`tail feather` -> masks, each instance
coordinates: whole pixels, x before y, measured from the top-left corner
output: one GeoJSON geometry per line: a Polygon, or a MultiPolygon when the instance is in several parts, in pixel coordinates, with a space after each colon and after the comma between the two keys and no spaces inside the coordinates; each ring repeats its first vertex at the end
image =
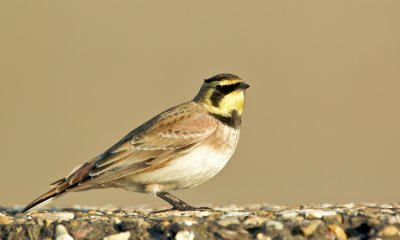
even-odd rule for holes
{"type": "Polygon", "coordinates": [[[50,188],[53,188],[61,184],[65,181],[66,178],[61,178],[63,179],[60,179],[50,184],[50,188]]]}
{"type": "Polygon", "coordinates": [[[69,191],[74,191],[73,188],[77,186],[80,182],[85,181],[92,166],[92,162],[88,162],[74,169],[67,177],[59,180],[51,184],[52,189],[46,193],[42,195],[27,205],[23,210],[24,213],[28,213],[41,207],[47,204],[53,200],[63,195],[69,191]]]}
{"type": "Polygon", "coordinates": [[[65,191],[61,192],[57,192],[57,188],[55,188],[44,194],[27,205],[23,210],[24,213],[29,213],[49,203],[55,199],[61,196],[65,193],[65,191]]]}

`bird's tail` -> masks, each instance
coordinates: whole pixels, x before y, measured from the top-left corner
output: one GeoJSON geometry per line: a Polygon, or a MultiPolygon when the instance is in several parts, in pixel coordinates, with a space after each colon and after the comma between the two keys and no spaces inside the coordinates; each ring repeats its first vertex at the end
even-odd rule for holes
{"type": "Polygon", "coordinates": [[[76,167],[72,171],[66,178],[63,178],[51,184],[50,186],[52,189],[46,193],[42,195],[27,205],[23,210],[24,213],[28,213],[43,206],[47,204],[53,200],[61,196],[70,191],[74,191],[74,187],[76,186],[82,181],[87,178],[89,172],[92,166],[92,160],[76,167]]]}
{"type": "Polygon", "coordinates": [[[65,190],[61,192],[59,192],[58,193],[57,188],[54,188],[42,195],[27,205],[23,210],[24,213],[29,213],[49,203],[55,199],[65,194],[65,190]]]}

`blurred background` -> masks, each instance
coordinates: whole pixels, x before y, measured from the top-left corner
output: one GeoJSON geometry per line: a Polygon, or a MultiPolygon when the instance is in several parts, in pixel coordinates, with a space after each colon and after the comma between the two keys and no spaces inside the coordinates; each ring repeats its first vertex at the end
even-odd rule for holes
{"type": "MultiPolygon", "coordinates": [[[[247,92],[241,139],[236,153],[223,171],[206,183],[194,188],[174,192],[189,203],[240,204],[267,202],[273,204],[297,204],[321,202],[399,202],[400,136],[400,2],[359,0],[347,1],[256,1],[249,2],[213,1],[190,2],[186,1],[50,1],[1,1],[0,6],[0,113],[0,145],[1,155],[0,193],[2,205],[26,204],[47,190],[50,183],[66,175],[77,165],[101,153],[133,129],[160,112],[172,106],[193,99],[204,79],[222,72],[237,74],[252,86],[247,92]]],[[[121,206],[148,204],[152,206],[166,206],[165,202],[153,196],[113,189],[68,194],[51,204],[60,206],[117,204],[121,206]]]]}

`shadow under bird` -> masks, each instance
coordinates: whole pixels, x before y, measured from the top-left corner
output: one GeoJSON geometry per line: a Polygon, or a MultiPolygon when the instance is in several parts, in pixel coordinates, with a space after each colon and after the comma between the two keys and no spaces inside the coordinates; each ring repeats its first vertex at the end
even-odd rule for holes
{"type": "Polygon", "coordinates": [[[120,188],[130,191],[155,194],[172,205],[172,210],[188,211],[206,209],[202,207],[193,207],[168,192],[172,190],[189,188],[200,184],[210,179],[222,169],[233,154],[238,143],[240,132],[241,120],[244,104],[245,90],[250,86],[235,75],[226,73],[217,75],[205,80],[198,93],[193,100],[171,108],[159,114],[132,131],[113,146],[103,153],[89,161],[82,164],[73,169],[69,175],[51,184],[51,190],[27,205],[23,211],[28,213],[69,192],[83,191],[92,189],[111,188],[120,188]]]}

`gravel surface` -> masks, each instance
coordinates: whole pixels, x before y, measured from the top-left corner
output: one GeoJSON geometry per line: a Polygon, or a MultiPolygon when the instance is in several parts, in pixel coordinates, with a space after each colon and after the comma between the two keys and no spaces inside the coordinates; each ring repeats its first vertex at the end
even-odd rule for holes
{"type": "Polygon", "coordinates": [[[84,239],[122,240],[133,239],[176,239],[180,240],[203,239],[269,239],[273,240],[286,239],[400,239],[400,204],[350,204],[324,204],[300,206],[280,206],[264,204],[241,206],[235,206],[213,207],[214,211],[199,211],[183,212],[173,211],[158,213],[151,213],[156,209],[142,208],[124,208],[108,207],[100,208],[76,206],[72,208],[55,208],[47,209],[27,215],[20,213],[21,208],[16,207],[10,208],[0,207],[0,240],[11,239],[49,239],[61,240],[84,239]]]}

